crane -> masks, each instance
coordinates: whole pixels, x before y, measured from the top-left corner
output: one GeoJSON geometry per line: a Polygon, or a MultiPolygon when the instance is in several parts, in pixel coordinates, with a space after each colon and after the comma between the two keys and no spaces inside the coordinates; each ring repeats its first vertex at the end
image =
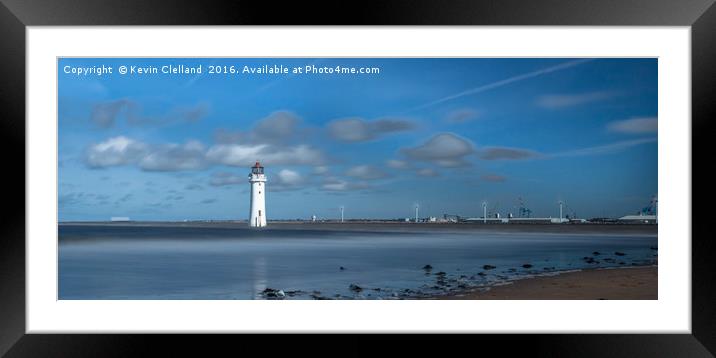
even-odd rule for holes
{"type": "Polygon", "coordinates": [[[577,217],[576,211],[565,202],[563,200],[565,211],[567,212],[566,217],[568,219],[576,219],[577,217]]]}
{"type": "Polygon", "coordinates": [[[640,215],[656,215],[657,205],[657,199],[655,195],[651,200],[648,206],[644,207],[641,211],[640,215]]]}
{"type": "Polygon", "coordinates": [[[522,197],[520,197],[518,198],[519,206],[519,217],[524,217],[528,218],[531,217],[532,212],[529,208],[525,207],[524,201],[522,197]]]}

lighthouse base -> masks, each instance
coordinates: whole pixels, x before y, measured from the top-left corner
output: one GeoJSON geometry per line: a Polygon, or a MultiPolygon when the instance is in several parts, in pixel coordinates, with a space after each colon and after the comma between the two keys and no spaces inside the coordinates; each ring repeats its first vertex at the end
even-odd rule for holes
{"type": "Polygon", "coordinates": [[[249,220],[249,226],[259,228],[268,226],[267,225],[267,223],[265,217],[266,216],[252,215],[249,220]]]}

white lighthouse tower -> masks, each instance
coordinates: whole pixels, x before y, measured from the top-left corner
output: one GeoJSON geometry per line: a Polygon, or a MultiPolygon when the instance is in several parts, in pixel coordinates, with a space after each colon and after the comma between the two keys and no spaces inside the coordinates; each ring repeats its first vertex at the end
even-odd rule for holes
{"type": "Polygon", "coordinates": [[[257,161],[253,167],[249,176],[249,181],[251,184],[251,195],[250,212],[249,225],[252,227],[265,227],[267,224],[265,206],[265,189],[266,177],[264,173],[264,167],[257,161]]]}

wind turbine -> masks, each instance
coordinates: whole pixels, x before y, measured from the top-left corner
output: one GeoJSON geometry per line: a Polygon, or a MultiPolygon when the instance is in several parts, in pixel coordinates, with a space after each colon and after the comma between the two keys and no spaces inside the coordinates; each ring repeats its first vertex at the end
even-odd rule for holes
{"type": "Polygon", "coordinates": [[[487,202],[485,201],[484,200],[482,204],[483,210],[483,223],[486,223],[487,221],[487,202]]]}
{"type": "Polygon", "coordinates": [[[344,221],[344,206],[340,206],[341,222],[342,224],[344,221]]]}

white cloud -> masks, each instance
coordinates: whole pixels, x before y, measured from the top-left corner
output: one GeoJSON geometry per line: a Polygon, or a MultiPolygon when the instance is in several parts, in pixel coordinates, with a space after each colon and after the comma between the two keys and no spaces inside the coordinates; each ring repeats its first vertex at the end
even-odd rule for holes
{"type": "Polygon", "coordinates": [[[391,168],[396,169],[408,169],[412,166],[407,162],[408,161],[391,159],[386,161],[386,165],[391,168]]]}
{"type": "Polygon", "coordinates": [[[507,147],[486,147],[480,149],[478,153],[478,158],[485,160],[517,160],[532,159],[540,157],[542,155],[540,153],[530,150],[526,149],[507,147]]]}
{"type": "Polygon", "coordinates": [[[85,163],[92,168],[101,168],[125,165],[136,165],[141,169],[147,171],[171,171],[198,170],[206,167],[205,152],[204,146],[199,141],[189,141],[182,145],[173,143],[155,146],[150,145],[122,136],[111,138],[103,142],[89,146],[85,153],[85,163]]]}
{"type": "Polygon", "coordinates": [[[416,173],[418,176],[427,177],[436,177],[440,175],[437,171],[431,168],[423,168],[418,170],[417,169],[416,173]]]}
{"type": "Polygon", "coordinates": [[[276,111],[257,121],[251,130],[247,131],[233,131],[221,128],[216,131],[215,136],[216,142],[222,144],[239,144],[237,143],[258,145],[263,144],[272,144],[277,145],[289,142],[296,138],[304,129],[299,128],[301,120],[296,114],[288,111],[276,111]]]}
{"type": "Polygon", "coordinates": [[[401,152],[409,158],[420,161],[427,161],[445,167],[453,167],[470,165],[464,158],[474,152],[474,148],[471,142],[456,135],[451,133],[442,133],[434,136],[425,143],[415,147],[401,149],[401,152]]]}
{"type": "Polygon", "coordinates": [[[300,185],[305,181],[301,174],[295,171],[287,169],[281,169],[277,175],[276,182],[283,185],[292,186],[300,185]]]}
{"type": "Polygon", "coordinates": [[[297,132],[297,127],[300,121],[299,117],[292,113],[287,111],[277,111],[262,119],[255,125],[251,133],[251,138],[254,143],[261,143],[270,142],[272,143],[285,141],[294,136],[297,132]]]}
{"type": "Polygon", "coordinates": [[[351,142],[364,141],[373,138],[373,136],[370,132],[367,125],[364,120],[356,118],[351,119],[343,119],[334,121],[329,124],[328,127],[329,132],[332,137],[344,141],[351,142]]]}
{"type": "Polygon", "coordinates": [[[165,114],[158,116],[148,116],[143,114],[140,104],[133,100],[124,98],[115,100],[100,102],[93,106],[90,116],[90,120],[98,126],[102,128],[109,128],[114,126],[119,118],[124,118],[127,123],[134,125],[164,125],[179,122],[196,122],[207,116],[209,112],[209,104],[202,102],[192,106],[179,106],[171,109],[165,114]]]}
{"type": "Polygon", "coordinates": [[[322,189],[332,191],[343,191],[348,190],[348,187],[349,183],[345,181],[340,181],[336,182],[325,183],[322,185],[322,189]]]}
{"type": "Polygon", "coordinates": [[[373,140],[385,134],[410,130],[415,128],[415,124],[409,120],[403,119],[394,119],[386,118],[369,121],[361,118],[346,118],[331,121],[328,125],[328,132],[331,137],[338,140],[348,142],[357,142],[373,140]]]}
{"type": "Polygon", "coordinates": [[[367,182],[351,182],[333,177],[330,177],[325,179],[320,188],[326,191],[347,191],[367,189],[371,187],[367,182]]]}
{"type": "Polygon", "coordinates": [[[93,168],[99,168],[124,165],[130,164],[135,162],[145,155],[148,150],[148,146],[143,143],[139,142],[123,136],[118,136],[90,146],[85,153],[85,160],[88,165],[93,168]]]}
{"type": "Polygon", "coordinates": [[[207,164],[205,156],[205,149],[204,145],[197,141],[189,141],[183,145],[169,144],[159,146],[149,153],[142,157],[138,164],[140,168],[147,171],[171,171],[194,170],[205,168],[207,164]]]}
{"type": "Polygon", "coordinates": [[[348,169],[346,172],[346,176],[354,177],[359,179],[370,180],[383,178],[388,175],[375,166],[367,165],[360,165],[348,169]]]}
{"type": "Polygon", "coordinates": [[[329,168],[326,166],[316,166],[315,168],[314,166],[313,172],[314,174],[318,174],[321,175],[326,174],[329,172],[329,168]]]}
{"type": "Polygon", "coordinates": [[[654,133],[658,133],[658,122],[657,117],[641,117],[639,118],[633,118],[609,123],[607,127],[610,131],[622,133],[635,134],[654,133]]]}
{"type": "Polygon", "coordinates": [[[303,189],[309,184],[309,179],[297,171],[288,169],[282,169],[274,174],[268,174],[267,191],[285,191],[303,189]]]}
{"type": "Polygon", "coordinates": [[[260,145],[256,146],[252,145],[224,144],[211,146],[207,153],[207,158],[212,161],[218,163],[233,166],[248,166],[260,157],[259,153],[269,146],[267,145],[260,145]]]}
{"type": "Polygon", "coordinates": [[[248,166],[259,159],[264,165],[321,165],[325,160],[322,152],[307,145],[300,145],[284,148],[271,146],[267,144],[255,145],[229,144],[218,144],[208,149],[207,157],[211,162],[232,166],[238,166],[243,167],[248,166]]]}
{"type": "Polygon", "coordinates": [[[136,165],[141,169],[147,171],[186,171],[203,169],[213,164],[221,164],[231,166],[247,167],[257,160],[267,165],[302,165],[321,166],[325,161],[323,153],[319,150],[306,145],[300,145],[285,147],[280,147],[267,144],[254,145],[234,144],[217,144],[207,149],[203,144],[197,141],[189,141],[184,144],[169,143],[158,145],[150,145],[122,136],[118,136],[90,146],[86,149],[84,158],[87,165],[92,168],[100,168],[125,165],[136,165]]]}

